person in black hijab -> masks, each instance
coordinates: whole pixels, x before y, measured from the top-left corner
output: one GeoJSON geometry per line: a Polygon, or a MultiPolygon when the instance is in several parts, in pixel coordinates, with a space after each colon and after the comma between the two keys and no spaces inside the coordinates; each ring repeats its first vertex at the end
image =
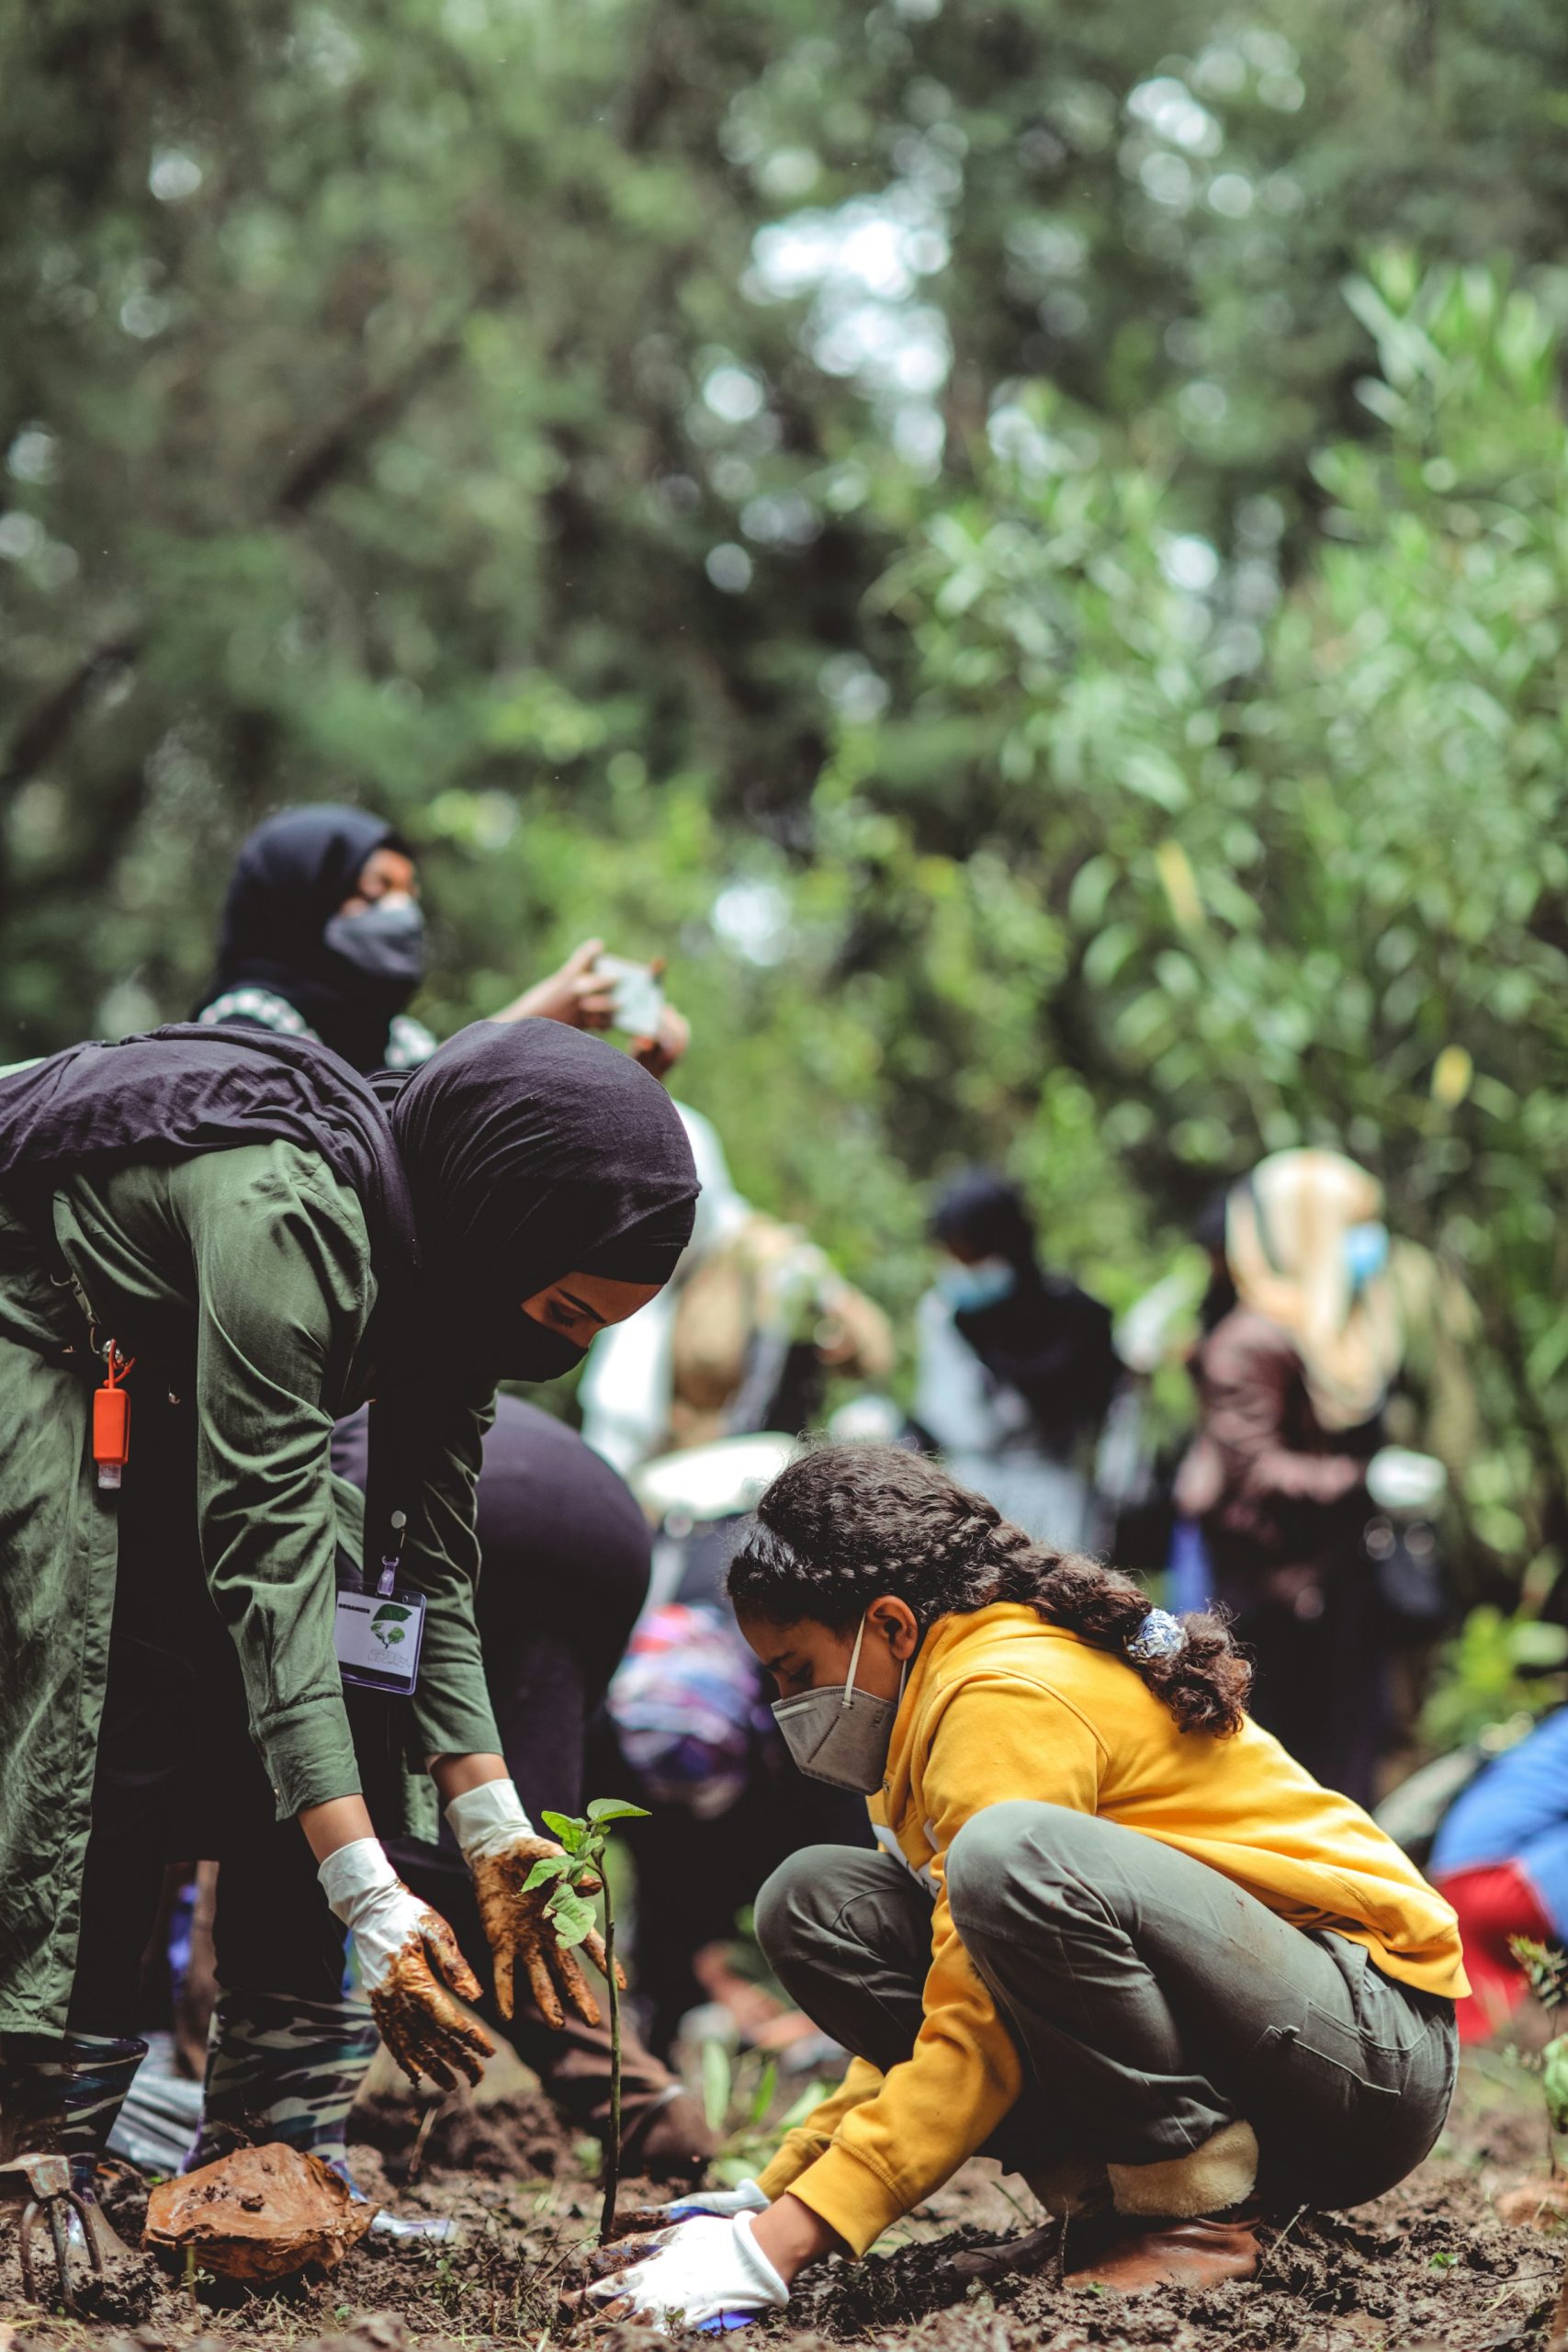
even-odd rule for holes
{"type": "Polygon", "coordinates": [[[1087,1541],[1090,1494],[1087,1458],[1107,1410],[1117,1373],[1109,1310],[1068,1278],[1043,1270],[1037,1260],[1033,1223],[1017,1188],[987,1170],[972,1170],[948,1188],[932,1216],[932,1233],[943,1258],[936,1286],[920,1304],[916,1420],[944,1454],[956,1478],[976,1488],[1036,1539],[1070,1551],[1087,1541]]]}
{"type": "MultiPolygon", "coordinates": [[[[436,1038],[406,1011],[424,975],[425,936],[415,861],[408,842],[387,820],[355,808],[323,804],[285,809],[268,819],[243,843],[222,910],[216,971],[195,1017],[204,1025],[234,1023],[320,1039],[360,1071],[416,1069],[435,1051],[436,1038]]],[[[590,939],[556,973],[531,988],[494,1017],[504,1023],[547,1018],[575,1028],[599,1031],[613,1024],[614,995],[595,969],[603,943],[590,939]]],[[[688,1038],[684,1020],[667,1006],[658,1037],[637,1041],[636,1057],[660,1077],[678,1060],[688,1038]]]]}
{"type": "Polygon", "coordinates": [[[535,1376],[541,1340],[559,1354],[654,1296],[690,1235],[697,1182],[683,1125],[662,1087],[606,1044],[548,1023],[465,1031],[403,1087],[389,1112],[337,1057],[306,1038],[188,1026],[61,1054],[0,1080],[0,1426],[13,1434],[0,1452],[0,1736],[8,1763],[0,1794],[0,2102],[7,2127],[54,2113],[55,2142],[91,2163],[129,2078],[140,1966],[170,1849],[219,1856],[251,1932],[231,1933],[221,1892],[215,1936],[224,1987],[330,2008],[340,1996],[344,1927],[351,1928],[385,2038],[410,2075],[474,2075],[484,2042],[445,1989],[477,1990],[443,1922],[399,1882],[369,1822],[333,1645],[338,1515],[328,1444],[333,1418],[376,1397],[365,1555],[372,1574],[395,1551],[403,1617],[423,1619],[412,1694],[376,1698],[384,1744],[434,1780],[473,1879],[504,2013],[525,1976],[547,2017],[586,1999],[525,1882],[541,1850],[504,1762],[474,1624],[475,1474],[498,1378],[535,1376]],[[129,1453],[103,1395],[126,1381],[132,1408],[129,1453]]]}
{"type": "Polygon", "coordinates": [[[205,1025],[231,1022],[318,1037],[358,1069],[415,1067],[434,1050],[434,1039],[403,1014],[423,975],[423,923],[408,843],[385,820],[354,808],[324,805],[285,810],[264,822],[242,846],[222,912],[216,972],[197,1017],[205,1025]]]}

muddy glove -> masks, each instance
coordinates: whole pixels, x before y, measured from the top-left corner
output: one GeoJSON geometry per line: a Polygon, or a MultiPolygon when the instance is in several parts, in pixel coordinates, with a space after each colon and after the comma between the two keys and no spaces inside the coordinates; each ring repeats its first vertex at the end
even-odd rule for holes
{"type": "MultiPolygon", "coordinates": [[[[598,2027],[602,2015],[572,1951],[559,1946],[547,1906],[558,1881],[525,1892],[534,1864],[562,1852],[558,1845],[536,1834],[511,1780],[488,1781],[457,1796],[446,1808],[447,1819],[470,1870],[481,1920],[493,1954],[496,1999],[504,2018],[513,2015],[515,1966],[520,1960],[535,2000],[547,2023],[558,2030],[564,2025],[563,1995],[585,2023],[598,2027]]],[[[603,1972],[606,1960],[602,1938],[594,1931],[582,1939],[590,1959],[603,1972]]],[[[578,1881],[581,1892],[596,1891],[597,1882],[578,1881]]]]}
{"type": "Polygon", "coordinates": [[[668,2202],[636,2209],[616,2223],[615,2235],[646,2234],[698,2216],[730,2218],[743,2212],[761,2212],[767,2210],[771,2201],[754,2180],[748,2179],[732,2188],[698,2189],[668,2202]]]}
{"type": "Polygon", "coordinates": [[[639,2321],[667,2334],[681,2326],[712,2334],[737,2327],[788,2303],[788,2288],[754,2240],[751,2214],[748,2212],[728,2217],[705,2216],[689,2220],[647,2242],[615,2275],[599,2279],[584,2290],[581,2304],[585,2315],[616,2321],[639,2321]]]}
{"type": "Polygon", "coordinates": [[[321,1863],[317,1875],[332,1910],[354,1936],[362,1977],[378,2027],[389,2052],[416,2087],[422,2071],[445,2090],[455,2088],[459,2076],[476,2083],[495,2046],[482,2028],[461,2012],[446,1987],[468,1999],[480,1998],[480,1987],[465,1962],[447,1922],[416,1897],[398,1878],[378,1840],[367,1838],[340,1848],[321,1863]]]}

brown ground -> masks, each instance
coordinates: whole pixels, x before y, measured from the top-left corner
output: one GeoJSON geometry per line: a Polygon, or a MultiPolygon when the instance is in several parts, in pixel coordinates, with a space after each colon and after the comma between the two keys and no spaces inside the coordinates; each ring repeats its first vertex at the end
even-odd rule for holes
{"type": "MultiPolygon", "coordinates": [[[[1545,2167],[1540,2086],[1515,2061],[1490,2056],[1466,2066],[1451,2124],[1437,2154],[1397,2192],[1349,2216],[1304,2218],[1270,2232],[1262,2277],[1203,2295],[1158,2293],[1130,2300],[1032,2280],[964,2293],[943,2259],[954,2244],[987,2244],[1036,2219],[1019,2184],[977,2163],[860,2265],[828,2264],[802,2278],[787,2323],[772,2319],[750,2338],[781,2352],[852,2342],[884,2352],[909,2345],[941,2352],[1089,2352],[1089,2347],[1168,2347],[1168,2352],[1525,2352],[1539,2346],[1568,2236],[1509,2216],[1533,2211],[1545,2167]]],[[[385,2091],[367,2108],[356,2163],[367,2185],[390,2192],[399,2209],[454,2214],[465,2226],[460,2246],[386,2248],[368,2239],[329,2278],[264,2297],[173,2280],[138,2255],[84,2321],[71,2323],[22,2303],[10,2224],[0,2225],[0,2352],[445,2352],[524,2345],[532,2352],[571,2333],[557,2299],[592,2235],[598,2202],[590,2173],[544,2102],[518,2087],[514,2071],[435,2113],[420,2153],[418,2179],[406,2183],[420,2117],[411,2100],[385,2091]]],[[[139,2230],[146,2188],[129,2176],[114,2195],[114,2220],[129,2239],[139,2230]]],[[[595,2339],[604,2352],[649,2352],[663,2339],[623,2326],[595,2339]]]]}

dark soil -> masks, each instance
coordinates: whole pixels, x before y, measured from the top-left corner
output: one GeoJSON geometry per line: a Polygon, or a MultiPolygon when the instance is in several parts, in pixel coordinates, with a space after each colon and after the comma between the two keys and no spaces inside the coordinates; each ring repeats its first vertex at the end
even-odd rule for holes
{"type": "MultiPolygon", "coordinates": [[[[976,2163],[860,2264],[827,2263],[801,2278],[789,2314],[768,2320],[750,2339],[776,2352],[811,2352],[820,2346],[930,2346],[931,2352],[1089,2352],[1089,2347],[1166,2347],[1174,2352],[1539,2352],[1568,2239],[1548,2202],[1535,2228],[1497,2212],[1535,2211],[1531,2184],[1545,2186],[1546,2154],[1539,2085],[1516,2063],[1491,2056],[1466,2066],[1450,2126],[1436,2155],[1396,2192],[1348,2216],[1304,2215],[1268,2229],[1261,2278],[1201,2294],[1158,2291],[1129,2300],[1032,2278],[967,2287],[946,2259],[960,2245],[993,2245],[1039,2218],[1019,2183],[976,2163]]],[[[376,2096],[359,2115],[355,2169],[400,2211],[451,2215],[463,2226],[459,2244],[396,2245],[367,2238],[333,2274],[265,2296],[170,2278],[139,2253],[84,2298],[84,2316],[74,2322],[23,2303],[10,2223],[0,2224],[0,2352],[479,2352],[571,2336],[558,2301],[593,2235],[598,2202],[591,2170],[544,2100],[515,2089],[425,2110],[394,2092],[376,2096]]],[[[126,2170],[105,2198],[117,2228],[134,2245],[145,2205],[146,2184],[126,2170]]],[[[667,2339],[625,2325],[594,2336],[604,2352],[649,2352],[667,2339]]],[[[627,2204],[667,2193],[627,2183],[627,2204]]]]}

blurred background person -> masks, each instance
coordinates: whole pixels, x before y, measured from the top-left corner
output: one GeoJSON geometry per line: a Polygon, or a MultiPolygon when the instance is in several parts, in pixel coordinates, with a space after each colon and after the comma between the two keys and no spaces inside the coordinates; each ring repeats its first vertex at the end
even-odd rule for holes
{"type": "Polygon", "coordinates": [[[883,1309],[838,1273],[824,1251],[797,1228],[758,1211],[737,1191],[715,1125],[688,1105],[678,1103],[703,1185],[696,1225],[669,1300],[656,1302],[658,1311],[594,1342],[580,1392],[586,1442],[624,1472],[669,1453],[761,1430],[794,1434],[820,1419],[829,1375],[879,1382],[892,1371],[895,1351],[891,1328],[883,1309]]]}
{"type": "MultiPolygon", "coordinates": [[[[1385,1445],[1384,1410],[1402,1359],[1403,1326],[1388,1268],[1390,1247],[1381,1184],[1364,1170],[1336,1152],[1295,1149],[1269,1157],[1225,1200],[1222,1229],[1212,1232],[1213,1272],[1191,1368],[1199,1406],[1199,1430],[1177,1475],[1177,1511],[1201,1534],[1213,1597],[1235,1612],[1237,1637],[1257,1661],[1252,1712],[1317,1779],[1369,1804],[1388,1712],[1387,1670],[1393,1628],[1367,1540],[1380,1501],[1398,1505],[1399,1486],[1368,1474],[1385,1445]]],[[[1391,1560],[1400,1537],[1388,1520],[1391,1560]]]]}
{"type": "Polygon", "coordinates": [[[1431,1882],[1457,1913],[1472,1993],[1458,2006],[1461,2041],[1486,2041],[1509,2020],[1529,1988],[1513,1945],[1516,1937],[1557,1948],[1568,1943],[1568,1707],[1559,1707],[1507,1751],[1484,1762],[1451,1804],[1438,1828],[1425,1868],[1431,1882]]]}
{"type": "Polygon", "coordinates": [[[1067,1552],[1084,1547],[1093,1530],[1093,1471],[1096,1444],[1119,1374],[1109,1310],[1069,1278],[1040,1266],[1032,1220],[1018,1188],[998,1174],[977,1168],[952,1183],[938,1204],[931,1227],[942,1260],[936,1282],[917,1307],[917,1374],[913,1418],[961,1484],[976,1489],[1035,1540],[1067,1552]]]}
{"type": "MultiPolygon", "coordinates": [[[[282,810],[265,820],[242,844],[223,905],[215,972],[193,1017],[205,1024],[233,1023],[319,1038],[360,1071],[415,1069],[436,1049],[434,1035],[406,1012],[425,971],[425,928],[416,862],[408,842],[389,821],[361,808],[316,803],[282,810]]],[[[604,943],[585,941],[558,970],[490,1017],[501,1023],[547,1017],[581,1029],[601,1031],[615,1025],[615,987],[595,970],[604,943]]],[[[656,1035],[633,1040],[634,1056],[661,1078],[685,1050],[689,1034],[682,1015],[666,1006],[656,1035]]]]}

